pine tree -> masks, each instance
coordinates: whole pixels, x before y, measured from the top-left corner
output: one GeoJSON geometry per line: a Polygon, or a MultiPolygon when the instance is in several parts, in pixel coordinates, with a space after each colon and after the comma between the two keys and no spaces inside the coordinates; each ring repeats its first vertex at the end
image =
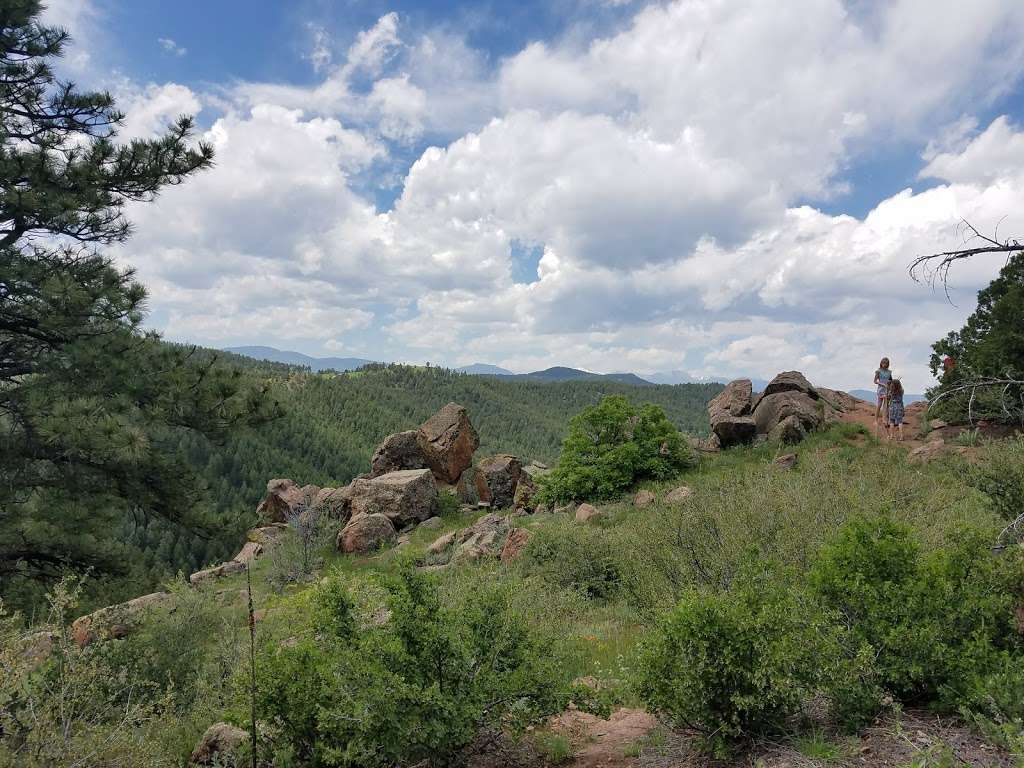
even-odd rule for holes
{"type": "Polygon", "coordinates": [[[128,515],[140,521],[154,516],[198,530],[211,525],[201,486],[176,449],[179,431],[193,430],[218,440],[238,424],[265,416],[264,394],[247,386],[244,374],[217,361],[216,356],[166,344],[141,328],[146,292],[131,270],[119,269],[101,247],[125,241],[131,232],[123,207],[130,201],[151,201],[162,187],[178,184],[213,163],[211,146],[193,140],[193,121],[183,116],[160,138],[119,143],[115,139],[123,118],[108,93],[86,92],[56,78],[51,65],[68,44],[68,32],[41,24],[39,0],[7,0],[0,5],[0,592],[25,594],[26,585],[45,583],[67,569],[129,572],[125,545],[117,534],[128,515]]]}

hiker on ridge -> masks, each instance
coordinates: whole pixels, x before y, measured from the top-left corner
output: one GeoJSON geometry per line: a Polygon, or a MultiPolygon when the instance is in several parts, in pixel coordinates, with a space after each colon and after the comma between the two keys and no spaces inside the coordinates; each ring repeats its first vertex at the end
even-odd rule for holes
{"type": "Polygon", "coordinates": [[[880,418],[884,412],[884,424],[887,429],[889,425],[889,415],[888,408],[889,390],[892,380],[892,374],[890,368],[890,362],[888,357],[883,357],[880,362],[879,366],[874,375],[874,383],[876,386],[876,417],[875,415],[876,426],[879,425],[880,418]]]}

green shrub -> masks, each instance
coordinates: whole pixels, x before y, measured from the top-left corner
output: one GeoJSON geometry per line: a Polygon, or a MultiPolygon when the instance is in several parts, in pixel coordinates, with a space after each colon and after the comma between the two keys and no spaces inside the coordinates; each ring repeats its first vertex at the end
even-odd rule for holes
{"type": "Polygon", "coordinates": [[[258,660],[258,711],[278,735],[272,744],[277,762],[332,766],[386,766],[415,763],[428,758],[444,762],[471,741],[481,726],[500,724],[511,728],[558,710],[566,702],[564,664],[552,654],[551,645],[532,632],[511,608],[511,595],[503,587],[482,585],[455,608],[442,603],[434,585],[424,576],[405,568],[387,583],[389,619],[360,630],[351,617],[351,604],[339,582],[325,584],[315,599],[313,634],[290,643],[264,649],[258,660]]]}
{"type": "Polygon", "coordinates": [[[754,564],[748,566],[725,592],[689,591],[641,645],[637,668],[637,689],[649,708],[679,725],[692,728],[703,734],[705,749],[723,754],[734,739],[750,734],[778,729],[798,710],[802,702],[829,680],[828,661],[838,656],[834,627],[798,592],[783,585],[754,564]]]}
{"type": "Polygon", "coordinates": [[[535,574],[556,585],[573,589],[590,598],[601,599],[612,597],[620,590],[621,576],[618,558],[621,553],[616,550],[615,543],[603,530],[587,526],[579,526],[567,521],[560,524],[554,523],[536,530],[520,560],[524,573],[535,574]]]}
{"type": "Polygon", "coordinates": [[[179,762],[164,750],[160,737],[170,724],[165,714],[173,705],[170,697],[146,682],[134,679],[131,669],[109,663],[96,644],[79,649],[69,634],[68,623],[76,614],[79,583],[65,578],[47,594],[50,610],[47,623],[28,632],[22,628],[20,616],[7,614],[0,603],[0,765],[4,768],[47,768],[72,765],[129,768],[140,765],[171,768],[179,762]]]}
{"type": "Polygon", "coordinates": [[[543,478],[539,498],[546,501],[595,500],[613,498],[641,479],[670,479],[682,469],[696,464],[696,455],[660,407],[653,405],[633,406],[623,395],[604,397],[600,404],[583,410],[570,421],[568,436],[564,440],[558,466],[543,478]]]}
{"type": "Polygon", "coordinates": [[[1004,521],[1011,522],[1024,513],[1024,438],[1020,437],[987,446],[981,461],[970,468],[969,475],[971,483],[985,495],[991,507],[1004,521]]]}
{"type": "Polygon", "coordinates": [[[1024,558],[1020,552],[993,555],[990,541],[980,532],[960,530],[941,547],[923,554],[908,528],[883,517],[855,519],[845,524],[833,542],[824,547],[810,574],[814,589],[828,607],[841,612],[855,642],[869,646],[875,654],[874,664],[880,684],[902,701],[913,703],[938,703],[951,707],[965,701],[979,680],[1000,665],[1006,652],[1016,652],[1020,642],[1013,625],[1014,590],[1020,588],[1024,558]]]}

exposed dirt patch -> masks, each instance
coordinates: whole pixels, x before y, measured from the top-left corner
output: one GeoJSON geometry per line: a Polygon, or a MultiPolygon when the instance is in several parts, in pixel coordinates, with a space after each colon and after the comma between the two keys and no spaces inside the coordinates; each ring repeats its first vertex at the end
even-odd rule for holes
{"type": "Polygon", "coordinates": [[[658,722],[653,716],[641,709],[619,708],[607,720],[575,710],[569,710],[555,717],[550,724],[551,730],[569,738],[574,748],[574,759],[568,764],[576,768],[621,768],[638,765],[637,757],[631,753],[637,742],[645,737],[658,727],[658,722]]]}

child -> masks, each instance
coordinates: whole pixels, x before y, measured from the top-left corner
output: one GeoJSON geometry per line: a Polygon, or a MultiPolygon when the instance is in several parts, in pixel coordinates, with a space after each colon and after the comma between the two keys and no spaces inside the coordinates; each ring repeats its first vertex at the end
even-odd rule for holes
{"type": "Polygon", "coordinates": [[[892,374],[890,370],[890,363],[889,358],[883,357],[880,362],[879,366],[874,375],[874,383],[877,387],[876,426],[880,422],[880,417],[884,412],[886,429],[889,425],[888,414],[888,403],[889,387],[892,381],[892,374]]]}
{"type": "Polygon", "coordinates": [[[889,389],[888,421],[890,430],[889,439],[893,438],[898,430],[898,440],[902,442],[903,438],[904,402],[904,389],[900,380],[898,378],[892,380],[889,389]]]}

